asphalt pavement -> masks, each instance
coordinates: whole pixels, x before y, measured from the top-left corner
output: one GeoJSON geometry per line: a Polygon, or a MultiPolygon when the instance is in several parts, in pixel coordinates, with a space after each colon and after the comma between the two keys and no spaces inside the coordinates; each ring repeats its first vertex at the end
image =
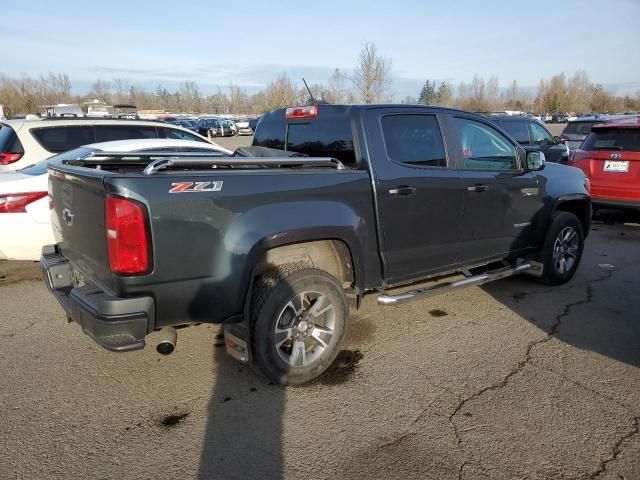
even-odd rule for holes
{"type": "Polygon", "coordinates": [[[65,320],[65,315],[41,282],[38,265],[30,262],[0,262],[0,399],[1,431],[0,478],[39,479],[59,478],[342,479],[466,479],[485,478],[512,479],[583,478],[640,479],[640,224],[609,216],[594,224],[579,271],[571,282],[561,287],[547,287],[524,275],[405,305],[380,308],[370,295],[359,311],[353,311],[347,340],[336,364],[313,384],[291,388],[270,385],[264,378],[226,356],[223,347],[213,346],[218,327],[202,325],[179,330],[177,352],[165,358],[156,354],[152,340],[145,350],[123,354],[107,353],[65,320]]]}

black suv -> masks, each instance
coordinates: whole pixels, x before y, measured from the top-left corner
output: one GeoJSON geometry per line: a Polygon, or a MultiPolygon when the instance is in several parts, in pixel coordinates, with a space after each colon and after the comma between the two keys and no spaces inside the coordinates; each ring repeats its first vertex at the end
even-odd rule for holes
{"type": "Polygon", "coordinates": [[[528,150],[536,149],[542,151],[545,155],[545,159],[549,162],[566,164],[570,150],[563,144],[560,137],[554,136],[541,124],[533,118],[523,116],[509,115],[489,116],[488,118],[493,122],[500,126],[520,144],[528,150]]]}

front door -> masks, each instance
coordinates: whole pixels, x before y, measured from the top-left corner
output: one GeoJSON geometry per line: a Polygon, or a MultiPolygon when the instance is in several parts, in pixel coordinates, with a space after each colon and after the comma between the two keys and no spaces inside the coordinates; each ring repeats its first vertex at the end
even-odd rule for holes
{"type": "Polygon", "coordinates": [[[463,116],[453,116],[451,120],[451,130],[457,134],[459,162],[463,196],[462,234],[459,261],[466,264],[504,257],[527,246],[534,218],[541,206],[538,189],[538,180],[535,174],[524,169],[524,152],[491,124],[463,116]]]}
{"type": "Polygon", "coordinates": [[[374,170],[377,201],[381,223],[380,239],[386,283],[399,283],[451,268],[456,262],[461,232],[462,194],[459,175],[446,150],[442,132],[440,117],[426,109],[416,109],[409,113],[404,109],[372,109],[367,111],[367,127],[370,141],[371,163],[374,170]]]}

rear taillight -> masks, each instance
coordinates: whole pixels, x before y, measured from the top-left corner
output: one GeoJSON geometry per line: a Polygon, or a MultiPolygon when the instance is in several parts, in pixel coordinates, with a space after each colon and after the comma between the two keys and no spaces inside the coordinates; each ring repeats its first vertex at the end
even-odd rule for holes
{"type": "Polygon", "coordinates": [[[22,158],[23,154],[23,153],[2,152],[4,153],[0,153],[0,165],[8,165],[13,163],[16,162],[22,158]]]}
{"type": "Polygon", "coordinates": [[[22,213],[26,212],[26,206],[38,200],[47,196],[48,192],[25,192],[27,193],[22,193],[0,194],[0,213],[22,213]]]}
{"type": "Polygon", "coordinates": [[[106,217],[106,231],[110,268],[113,273],[128,275],[140,275],[150,272],[150,241],[146,221],[147,217],[145,207],[136,201],[111,195],[107,195],[105,203],[106,217]]]}
{"type": "Polygon", "coordinates": [[[310,118],[318,116],[318,105],[313,105],[311,106],[304,106],[287,108],[285,114],[286,119],[305,118],[310,118]]]}

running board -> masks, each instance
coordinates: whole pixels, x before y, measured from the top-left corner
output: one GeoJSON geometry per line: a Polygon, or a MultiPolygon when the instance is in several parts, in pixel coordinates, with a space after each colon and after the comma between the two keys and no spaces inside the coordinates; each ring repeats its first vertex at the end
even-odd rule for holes
{"type": "Polygon", "coordinates": [[[477,275],[451,282],[444,282],[432,287],[416,289],[394,295],[382,294],[378,296],[378,304],[388,306],[425,298],[461,288],[480,285],[517,274],[522,273],[531,268],[530,262],[523,262],[514,267],[506,267],[493,270],[477,275]]]}

